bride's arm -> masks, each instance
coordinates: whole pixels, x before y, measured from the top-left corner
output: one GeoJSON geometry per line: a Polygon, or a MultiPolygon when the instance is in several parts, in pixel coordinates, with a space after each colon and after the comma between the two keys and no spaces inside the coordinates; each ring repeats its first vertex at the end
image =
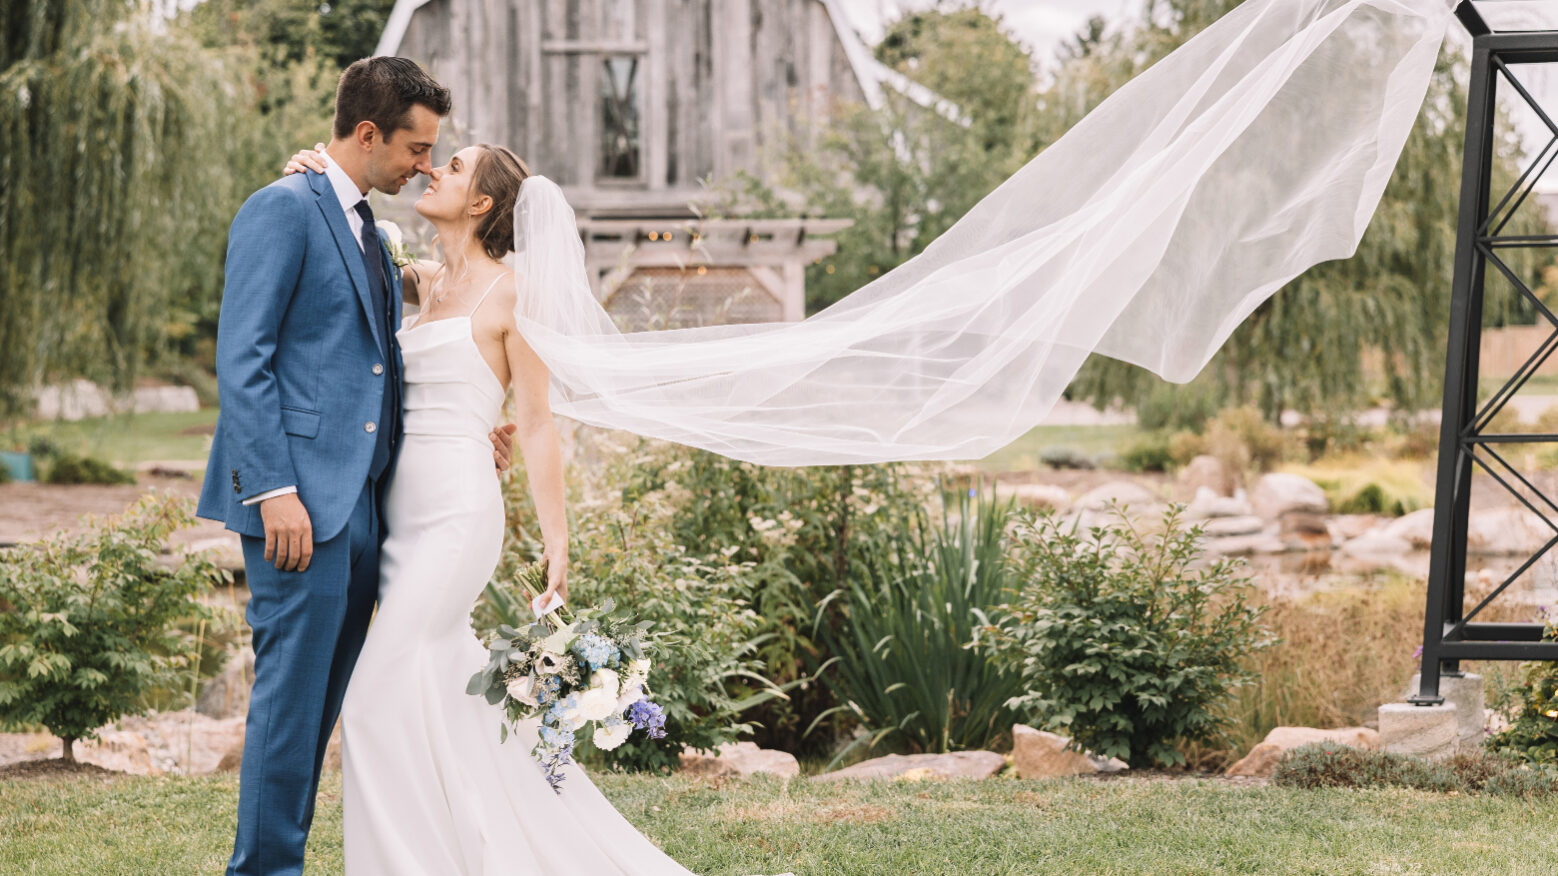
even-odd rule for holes
{"type": "MultiPolygon", "coordinates": [[[[524,339],[509,316],[504,334],[505,352],[516,402],[517,444],[524,462],[544,544],[548,576],[548,595],[553,591],[567,599],[568,539],[562,459],[559,434],[549,406],[548,394],[549,370],[524,339]]],[[[511,304],[513,295],[502,296],[511,304]]]]}

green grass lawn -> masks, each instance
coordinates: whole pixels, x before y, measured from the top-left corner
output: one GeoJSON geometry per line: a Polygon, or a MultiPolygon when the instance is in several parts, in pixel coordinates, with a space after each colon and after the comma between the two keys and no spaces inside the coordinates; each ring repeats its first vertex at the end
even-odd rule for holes
{"type": "MultiPolygon", "coordinates": [[[[122,466],[130,466],[148,460],[201,460],[208,455],[209,434],[216,421],[218,409],[209,408],[190,413],[150,413],[86,419],[75,421],[51,421],[28,424],[18,432],[23,444],[35,436],[46,437],[64,450],[98,457],[122,466]]],[[[0,432],[0,442],[9,437],[0,432]]]]}
{"type": "MultiPolygon", "coordinates": [[[[688,868],[706,876],[794,871],[799,876],[1050,874],[1516,874],[1551,872],[1558,853],[1558,805],[1501,798],[1440,795],[1406,791],[1314,791],[1245,787],[1206,781],[933,782],[821,785],[805,781],[715,782],[606,775],[600,785],[626,816],[688,868]]],[[[114,778],[0,782],[0,874],[183,874],[220,872],[229,850],[236,802],[235,778],[114,778]]],[[[342,873],[340,774],[329,774],[325,781],[309,850],[309,874],[342,873]]]]}
{"type": "Polygon", "coordinates": [[[1010,444],[976,463],[981,470],[998,472],[1036,470],[1044,467],[1040,461],[1043,453],[1049,450],[1066,449],[1097,461],[1117,455],[1126,448],[1142,433],[1136,425],[1072,426],[1040,426],[1031,430],[1010,444]]]}

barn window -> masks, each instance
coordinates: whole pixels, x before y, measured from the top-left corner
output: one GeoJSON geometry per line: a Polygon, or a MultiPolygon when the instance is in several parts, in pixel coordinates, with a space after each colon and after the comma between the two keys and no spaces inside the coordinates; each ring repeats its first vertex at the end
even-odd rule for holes
{"type": "Polygon", "coordinates": [[[640,58],[636,55],[616,55],[604,57],[600,80],[601,84],[600,102],[602,115],[601,132],[602,137],[600,175],[605,178],[622,179],[638,179],[641,174],[641,94],[639,84],[640,58]]]}

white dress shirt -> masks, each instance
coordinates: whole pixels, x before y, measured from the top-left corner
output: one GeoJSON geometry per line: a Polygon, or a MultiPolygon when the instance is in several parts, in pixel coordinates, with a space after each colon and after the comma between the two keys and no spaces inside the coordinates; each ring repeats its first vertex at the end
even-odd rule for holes
{"type": "MultiPolygon", "coordinates": [[[[362,248],[361,236],[363,220],[355,208],[357,203],[366,199],[365,195],[339,165],[326,157],[326,169],[325,174],[339,200],[353,237],[357,241],[360,252],[362,248]]],[[[264,492],[243,501],[243,506],[253,505],[274,497],[297,493],[296,485],[291,485],[264,492]]]]}

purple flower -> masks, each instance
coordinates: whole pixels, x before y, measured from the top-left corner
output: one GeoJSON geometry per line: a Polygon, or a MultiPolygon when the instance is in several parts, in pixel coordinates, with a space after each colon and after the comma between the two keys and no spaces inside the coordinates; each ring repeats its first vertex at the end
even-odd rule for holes
{"type": "Polygon", "coordinates": [[[665,718],[662,707],[645,697],[630,705],[627,716],[635,728],[644,730],[651,739],[662,739],[666,734],[664,728],[665,718]]]}
{"type": "Polygon", "coordinates": [[[1423,653],[1423,645],[1418,645],[1413,654],[1413,658],[1416,659],[1421,657],[1423,653]]]}

